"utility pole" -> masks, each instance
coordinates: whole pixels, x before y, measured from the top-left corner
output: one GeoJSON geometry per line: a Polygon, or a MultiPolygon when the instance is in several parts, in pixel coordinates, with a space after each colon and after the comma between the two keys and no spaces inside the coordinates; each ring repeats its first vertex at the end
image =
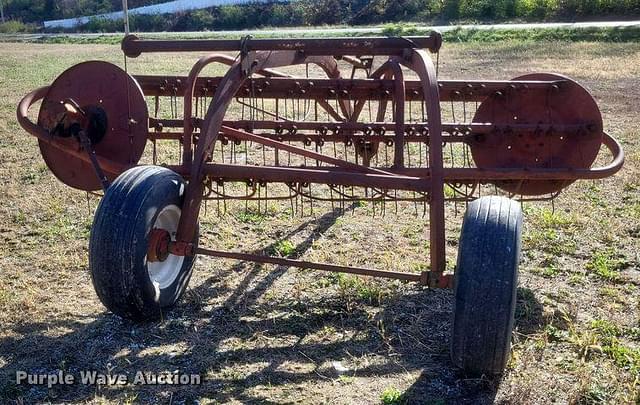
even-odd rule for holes
{"type": "Polygon", "coordinates": [[[0,0],[0,19],[3,24],[5,21],[3,6],[3,4],[2,0],[0,0]]]}
{"type": "MultiPolygon", "coordinates": [[[[129,26],[128,5],[128,0],[122,0],[123,8],[123,15],[124,23],[125,35],[129,35],[130,31],[129,26]]],[[[2,0],[0,0],[1,3],[2,0]]]]}

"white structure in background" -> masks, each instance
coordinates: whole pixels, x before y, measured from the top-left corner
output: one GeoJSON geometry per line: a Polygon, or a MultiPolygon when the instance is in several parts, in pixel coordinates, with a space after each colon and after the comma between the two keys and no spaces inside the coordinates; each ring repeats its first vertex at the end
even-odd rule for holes
{"type": "MultiPolygon", "coordinates": [[[[231,5],[251,3],[267,3],[274,2],[274,0],[176,0],[169,2],[147,6],[130,9],[128,11],[129,15],[141,15],[174,13],[225,5],[231,5]]],[[[123,18],[123,10],[110,13],[67,19],[44,21],[44,28],[71,28],[88,23],[93,18],[114,20],[123,18]]]]}

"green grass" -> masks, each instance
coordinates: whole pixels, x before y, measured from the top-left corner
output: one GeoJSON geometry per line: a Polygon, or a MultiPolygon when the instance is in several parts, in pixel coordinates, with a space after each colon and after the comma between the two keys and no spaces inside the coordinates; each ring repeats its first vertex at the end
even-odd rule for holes
{"type": "MultiPolygon", "coordinates": [[[[640,40],[640,27],[625,27],[623,28],[543,28],[521,29],[470,29],[460,28],[444,32],[443,37],[445,42],[491,42],[514,41],[575,41],[632,42],[640,40]]],[[[403,36],[426,35],[431,31],[427,28],[406,24],[399,23],[386,25],[382,33],[389,36],[403,36]]]]}
{"type": "Polygon", "coordinates": [[[239,222],[247,224],[259,224],[265,221],[269,216],[268,214],[263,212],[259,212],[253,209],[248,209],[246,210],[241,210],[235,213],[235,217],[239,222]]]}
{"type": "Polygon", "coordinates": [[[562,232],[552,228],[544,229],[534,228],[525,234],[524,239],[528,247],[548,254],[554,257],[573,254],[576,250],[576,242],[562,232]]]}
{"type": "Polygon", "coordinates": [[[291,241],[287,240],[280,240],[275,243],[273,249],[273,253],[283,257],[290,257],[294,254],[296,249],[295,245],[291,241]]]}
{"type": "Polygon", "coordinates": [[[614,250],[610,248],[608,249],[598,250],[593,253],[590,260],[586,265],[586,269],[592,272],[603,280],[613,282],[619,282],[621,279],[620,270],[625,267],[626,263],[622,259],[618,258],[614,250]]]}
{"type": "Polygon", "coordinates": [[[385,405],[395,405],[403,403],[402,393],[398,389],[394,387],[387,387],[380,396],[381,401],[385,405]]]}
{"type": "Polygon", "coordinates": [[[543,252],[543,260],[541,264],[542,270],[538,271],[548,277],[556,276],[560,271],[556,264],[557,257],[565,255],[575,254],[577,247],[575,240],[574,235],[580,224],[577,218],[574,214],[569,214],[562,211],[556,211],[543,207],[533,207],[525,209],[527,220],[529,226],[524,236],[524,241],[528,247],[543,252]]]}
{"type": "Polygon", "coordinates": [[[552,278],[557,276],[562,273],[561,268],[557,265],[553,263],[552,263],[545,267],[536,268],[532,269],[533,272],[542,276],[546,278],[552,278]]]}
{"type": "Polygon", "coordinates": [[[613,361],[616,366],[631,371],[640,377],[640,349],[628,346],[621,342],[620,338],[625,334],[623,329],[609,321],[605,320],[593,320],[590,327],[596,332],[599,342],[602,347],[602,352],[608,356],[613,361]]]}
{"type": "Polygon", "coordinates": [[[380,305],[385,298],[392,294],[396,287],[394,284],[384,285],[378,281],[368,278],[342,273],[333,273],[324,278],[320,285],[324,287],[331,285],[336,285],[341,296],[350,301],[363,302],[374,305],[380,305]]]}
{"type": "MultiPolygon", "coordinates": [[[[559,41],[574,42],[578,41],[601,42],[633,42],[640,41],[640,27],[625,27],[623,28],[546,28],[524,29],[472,29],[460,28],[444,32],[443,37],[445,43],[484,42],[503,42],[507,41],[524,42],[559,41]]],[[[7,41],[21,41],[39,43],[62,44],[119,44],[122,39],[123,33],[106,33],[99,36],[87,37],[62,34],[58,35],[36,36],[22,40],[17,37],[7,37],[7,41]]],[[[341,32],[338,36],[353,37],[381,36],[415,36],[428,35],[432,31],[427,27],[420,27],[411,24],[399,23],[386,25],[381,34],[375,31],[367,32],[341,32]]],[[[167,38],[176,39],[237,39],[238,35],[219,34],[213,31],[194,34],[173,33],[169,36],[162,33],[155,33],[147,34],[144,38],[153,39],[167,38]]],[[[252,35],[253,38],[291,38],[333,37],[337,35],[329,31],[325,33],[313,30],[308,33],[299,33],[291,34],[284,30],[275,30],[273,34],[257,33],[252,35]]]]}
{"type": "Polygon", "coordinates": [[[603,319],[598,319],[591,322],[591,328],[598,332],[602,336],[610,337],[619,336],[621,333],[621,329],[615,324],[610,321],[603,319]]]}
{"type": "Polygon", "coordinates": [[[582,391],[574,403],[579,404],[602,404],[607,402],[611,398],[606,388],[598,384],[591,384],[582,391]]]}
{"type": "Polygon", "coordinates": [[[627,344],[621,339],[627,336],[634,336],[635,328],[624,329],[610,321],[605,319],[597,319],[590,322],[589,328],[581,328],[573,322],[569,322],[569,326],[567,331],[562,331],[553,327],[551,336],[557,341],[570,343],[574,348],[580,358],[584,361],[597,361],[598,357],[604,356],[608,359],[617,367],[630,372],[640,378],[640,349],[627,344]]]}

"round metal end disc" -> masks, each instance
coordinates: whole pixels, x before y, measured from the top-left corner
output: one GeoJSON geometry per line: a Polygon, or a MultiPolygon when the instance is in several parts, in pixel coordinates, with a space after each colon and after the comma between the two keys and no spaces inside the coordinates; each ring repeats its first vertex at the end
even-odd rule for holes
{"type": "MultiPolygon", "coordinates": [[[[105,135],[94,147],[96,155],[126,165],[136,165],[143,153],[147,138],[148,126],[148,109],[142,90],[134,79],[120,68],[110,63],[99,61],[89,61],[74,66],[65,71],[53,82],[41,104],[37,125],[52,131],[56,126],[65,110],[61,102],[68,99],[74,100],[82,109],[92,106],[102,108],[106,114],[108,127],[105,135]]],[[[101,184],[91,164],[73,156],[58,148],[41,141],[39,144],[42,155],[48,167],[60,181],[74,188],[89,191],[101,189],[101,184]]],[[[72,138],[57,138],[52,140],[70,150],[80,150],[79,142],[72,138]]],[[[105,173],[111,181],[118,175],[105,173]]]]}
{"type": "MultiPolygon", "coordinates": [[[[481,103],[473,119],[473,123],[490,123],[507,129],[477,136],[470,145],[473,158],[477,167],[489,169],[502,168],[525,169],[554,168],[589,169],[597,157],[603,138],[603,126],[601,114],[593,98],[585,88],[567,77],[555,74],[540,73],[522,76],[512,80],[537,81],[562,81],[557,87],[541,88],[511,89],[500,95],[496,94],[489,97],[481,103]],[[552,126],[551,130],[519,130],[517,125],[552,126]],[[579,126],[584,129],[576,130],[575,126],[579,126]],[[565,127],[574,125],[574,129],[565,127]]],[[[511,180],[494,182],[497,186],[510,193],[526,195],[542,195],[559,191],[573,182],[572,180],[511,180]]]]}

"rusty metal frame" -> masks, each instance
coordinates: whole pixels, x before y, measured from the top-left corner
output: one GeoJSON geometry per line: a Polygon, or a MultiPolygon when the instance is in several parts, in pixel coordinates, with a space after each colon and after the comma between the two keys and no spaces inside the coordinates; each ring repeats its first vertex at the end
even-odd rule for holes
{"type": "MultiPolygon", "coordinates": [[[[616,173],[623,165],[624,155],[620,144],[606,133],[602,134],[602,143],[612,154],[611,162],[603,167],[587,168],[493,168],[445,167],[443,159],[444,144],[473,142],[478,136],[503,131],[561,131],[569,133],[589,132],[589,123],[551,126],[513,123],[503,127],[494,123],[443,123],[439,103],[460,100],[480,101],[510,92],[515,93],[538,89],[556,91],[564,85],[562,80],[526,80],[504,81],[472,80],[437,80],[435,65],[426,51],[437,52],[443,42],[440,34],[434,33],[425,37],[399,38],[350,38],[313,40],[223,40],[153,41],[127,36],[121,44],[126,56],[135,57],[148,52],[213,52],[232,51],[241,52],[237,58],[222,54],[210,54],[199,59],[187,77],[135,76],[145,95],[158,97],[182,94],[184,101],[184,119],[149,119],[149,139],[174,139],[182,143],[182,164],[166,166],[185,177],[187,183],[176,242],[164,243],[171,253],[182,255],[201,254],[227,258],[415,281],[431,287],[452,287],[452,275],[445,273],[445,184],[466,184],[476,186],[480,183],[507,180],[567,180],[604,178],[616,173]],[[358,186],[381,190],[402,190],[419,192],[428,199],[430,231],[430,269],[417,274],[321,264],[289,259],[197,248],[192,244],[205,191],[206,180],[294,183],[316,183],[334,186],[358,186]],[[313,100],[335,120],[305,122],[224,120],[228,107],[239,94],[247,94],[257,87],[264,97],[285,98],[294,90],[303,98],[313,100]],[[328,164],[320,167],[252,166],[209,162],[215,143],[249,141],[328,164]],[[305,144],[330,142],[395,143],[394,165],[385,169],[370,167],[366,155],[361,165],[286,143],[284,139],[305,144]],[[389,56],[389,60],[364,79],[341,78],[337,60],[344,60],[356,68],[368,68],[358,57],[365,55],[389,56]],[[404,143],[419,142],[428,147],[428,168],[407,168],[403,159],[404,143]],[[326,73],[326,80],[293,77],[276,69],[299,64],[316,64],[326,73]],[[424,101],[426,116],[425,123],[404,123],[406,102],[424,101]],[[204,119],[194,118],[193,98],[215,91],[204,119]],[[376,122],[357,122],[367,100],[379,100],[376,122]],[[223,77],[201,77],[202,69],[213,63],[225,64],[230,68],[223,77]],[[393,123],[385,122],[388,101],[394,101],[393,123]],[[403,68],[413,71],[419,80],[406,80],[403,68]],[[349,95],[352,101],[335,96],[341,92],[349,95]],[[328,100],[336,97],[337,109],[332,108],[328,100]]],[[[48,87],[43,87],[24,96],[18,107],[18,122],[28,132],[72,157],[88,162],[93,158],[101,170],[112,175],[120,174],[130,167],[114,162],[103,156],[92,157],[80,150],[71,150],[58,144],[49,131],[32,122],[28,116],[29,108],[47,95],[48,87]]],[[[152,246],[154,257],[164,254],[152,246]]]]}

